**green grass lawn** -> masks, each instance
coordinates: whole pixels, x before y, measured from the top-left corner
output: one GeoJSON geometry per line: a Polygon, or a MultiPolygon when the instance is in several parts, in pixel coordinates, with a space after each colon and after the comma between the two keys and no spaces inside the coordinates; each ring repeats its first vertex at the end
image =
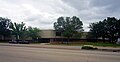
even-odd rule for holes
{"type": "Polygon", "coordinates": [[[83,42],[85,43],[81,43],[77,44],[78,43],[74,44],[60,44],[60,45],[73,46],[77,46],[90,45],[97,46],[110,47],[120,47],[120,44],[116,44],[108,43],[103,43],[91,42],[83,42]]]}

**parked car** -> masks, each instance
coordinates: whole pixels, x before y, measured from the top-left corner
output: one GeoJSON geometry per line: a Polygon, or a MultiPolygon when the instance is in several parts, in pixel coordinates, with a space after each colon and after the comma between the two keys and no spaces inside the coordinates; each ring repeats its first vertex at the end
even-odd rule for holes
{"type": "Polygon", "coordinates": [[[25,41],[19,40],[15,41],[17,40],[11,40],[13,41],[9,41],[9,43],[14,44],[29,44],[31,42],[27,41],[23,40],[25,41]]]}
{"type": "Polygon", "coordinates": [[[17,44],[17,41],[13,40],[8,42],[12,44],[17,44]]]}
{"type": "Polygon", "coordinates": [[[18,41],[18,44],[29,44],[31,42],[27,41],[18,41]]]}

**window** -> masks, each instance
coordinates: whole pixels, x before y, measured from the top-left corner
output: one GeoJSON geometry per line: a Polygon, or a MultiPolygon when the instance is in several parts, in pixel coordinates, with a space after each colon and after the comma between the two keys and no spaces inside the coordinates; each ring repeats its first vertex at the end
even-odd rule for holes
{"type": "Polygon", "coordinates": [[[56,32],[56,36],[61,36],[61,32],[56,32]]]}

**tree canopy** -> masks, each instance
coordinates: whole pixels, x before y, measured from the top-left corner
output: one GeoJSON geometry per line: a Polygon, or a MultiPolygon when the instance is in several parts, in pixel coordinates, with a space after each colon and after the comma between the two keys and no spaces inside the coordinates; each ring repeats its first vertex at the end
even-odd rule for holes
{"type": "Polygon", "coordinates": [[[90,34],[94,35],[93,36],[93,37],[98,38],[100,37],[105,38],[109,38],[111,41],[112,42],[116,41],[116,37],[120,36],[119,33],[120,35],[120,20],[116,19],[118,18],[112,17],[107,17],[109,18],[102,20],[104,21],[100,21],[95,23],[91,23],[89,27],[90,29],[90,34]]]}
{"type": "Polygon", "coordinates": [[[11,21],[10,19],[6,18],[0,17],[0,35],[2,35],[4,40],[4,36],[8,36],[11,34],[10,28],[9,28],[11,21]]]}
{"type": "Polygon", "coordinates": [[[27,31],[28,29],[28,36],[32,38],[33,39],[41,38],[40,37],[40,29],[31,27],[28,27],[27,31]]]}
{"type": "MultiPolygon", "coordinates": [[[[107,17],[107,18],[101,21],[92,23],[89,26],[90,30],[89,32],[91,37],[94,38],[98,39],[99,38],[104,38],[102,39],[108,38],[112,41],[110,42],[116,42],[117,38],[120,37],[120,19],[118,19],[114,17],[107,17]]],[[[1,35],[3,40],[5,36],[14,35],[15,35],[17,40],[26,38],[27,37],[31,37],[33,39],[40,37],[41,36],[37,34],[40,34],[40,30],[38,28],[28,27],[28,29],[25,25],[25,23],[21,22],[23,23],[12,23],[12,21],[10,19],[6,18],[0,17],[0,37],[1,35]]],[[[78,17],[74,16],[72,17],[59,17],[55,23],[54,24],[54,29],[58,32],[60,32],[62,36],[69,38],[76,38],[81,37],[81,33],[83,30],[83,24],[82,22],[78,17]]]]}
{"type": "Polygon", "coordinates": [[[27,29],[25,25],[25,23],[21,22],[23,23],[11,23],[11,26],[10,27],[12,31],[12,34],[15,35],[17,40],[21,39],[19,38],[23,39],[28,36],[27,35],[26,32],[27,34],[27,29]]]}
{"type": "Polygon", "coordinates": [[[72,18],[68,17],[60,17],[56,20],[58,21],[54,23],[54,27],[56,31],[60,31],[62,34],[64,36],[70,38],[68,37],[73,37],[74,36],[76,32],[80,32],[83,31],[83,26],[82,28],[83,24],[81,20],[80,22],[80,19],[78,17],[74,16],[72,18]]]}

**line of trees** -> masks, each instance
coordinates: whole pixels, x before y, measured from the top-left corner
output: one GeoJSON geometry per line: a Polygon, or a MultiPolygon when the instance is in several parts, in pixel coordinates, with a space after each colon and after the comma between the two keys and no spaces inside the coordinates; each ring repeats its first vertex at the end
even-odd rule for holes
{"type": "Polygon", "coordinates": [[[18,40],[24,40],[29,37],[31,37],[33,39],[37,39],[37,38],[41,36],[37,34],[41,31],[37,28],[31,27],[26,28],[28,27],[24,25],[26,24],[22,22],[20,23],[15,23],[17,22],[13,23],[10,19],[6,18],[0,17],[0,36],[2,36],[2,40],[5,40],[5,37],[8,36],[15,35],[17,41],[18,40]]]}
{"type": "MultiPolygon", "coordinates": [[[[92,38],[96,39],[101,38],[104,40],[107,38],[108,39],[113,43],[116,42],[118,37],[120,37],[120,19],[118,19],[114,17],[109,17],[107,18],[102,21],[91,23],[89,26],[90,30],[88,36],[88,38],[92,38]]],[[[12,35],[16,35],[15,36],[17,40],[22,39],[24,40],[25,38],[30,37],[33,39],[36,39],[40,37],[39,33],[40,31],[38,28],[28,27],[25,26],[25,23],[21,22],[22,23],[13,23],[10,19],[6,18],[0,17],[0,36],[1,34],[3,41],[4,39],[4,37],[12,35]]],[[[75,38],[79,37],[79,39],[82,35],[81,31],[82,32],[84,31],[83,28],[83,24],[82,22],[78,17],[74,16],[72,17],[59,17],[55,23],[54,24],[54,28],[57,32],[61,32],[62,36],[66,37],[66,39],[67,37],[69,42],[69,38],[75,38]]]]}
{"type": "Polygon", "coordinates": [[[119,36],[120,38],[120,19],[118,19],[114,17],[108,17],[102,21],[97,22],[93,23],[91,23],[89,27],[90,29],[89,33],[89,37],[97,39],[100,38],[104,39],[102,40],[109,39],[111,43],[116,43],[118,38],[119,36]]]}
{"type": "MultiPolygon", "coordinates": [[[[118,19],[114,17],[109,17],[107,18],[102,21],[91,23],[89,26],[90,30],[88,35],[86,36],[89,38],[95,39],[102,38],[103,40],[103,41],[107,39],[110,40],[111,43],[116,43],[118,38],[119,36],[120,38],[120,19],[118,19]]],[[[58,21],[54,23],[54,26],[55,30],[61,32],[62,36],[67,37],[69,42],[69,38],[73,38],[75,37],[75,39],[77,35],[77,38],[79,34],[79,39],[82,35],[81,34],[83,33],[81,33],[83,30],[83,26],[82,28],[83,24],[81,20],[80,22],[80,19],[78,17],[74,16],[72,18],[68,17],[60,17],[56,20],[58,21]]]]}

